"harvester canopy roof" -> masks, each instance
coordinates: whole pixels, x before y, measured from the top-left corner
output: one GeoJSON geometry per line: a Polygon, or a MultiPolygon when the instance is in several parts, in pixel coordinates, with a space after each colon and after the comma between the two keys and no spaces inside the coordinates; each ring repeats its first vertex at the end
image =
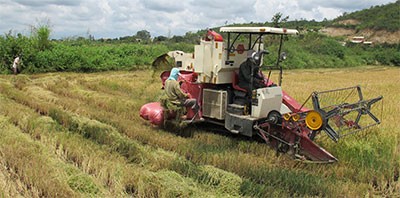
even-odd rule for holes
{"type": "Polygon", "coordinates": [[[221,27],[220,30],[221,32],[236,33],[245,33],[264,34],[277,34],[296,35],[300,33],[297,30],[293,29],[280,28],[266,27],[221,27]]]}

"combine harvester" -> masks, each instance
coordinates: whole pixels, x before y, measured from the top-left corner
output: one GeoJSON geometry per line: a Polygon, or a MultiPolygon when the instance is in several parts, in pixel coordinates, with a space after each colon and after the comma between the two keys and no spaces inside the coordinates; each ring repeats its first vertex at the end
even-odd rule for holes
{"type": "MultiPolygon", "coordinates": [[[[279,152],[287,153],[296,159],[308,162],[323,163],[330,163],[338,161],[335,157],[314,142],[315,137],[325,132],[335,143],[342,137],[379,124],[380,120],[371,112],[371,105],[382,99],[382,95],[372,99],[364,99],[360,86],[351,87],[319,92],[313,92],[304,103],[299,103],[282,89],[282,68],[280,64],[286,57],[286,53],[281,51],[284,38],[293,35],[297,35],[299,31],[292,29],[264,27],[222,27],[219,31],[227,35],[226,40],[219,34],[211,30],[208,31],[206,36],[195,48],[194,53],[185,53],[181,51],[172,51],[158,58],[173,57],[175,66],[180,70],[179,80],[184,81],[180,88],[197,100],[200,109],[197,113],[188,108],[186,114],[187,120],[181,121],[187,123],[202,122],[220,125],[232,133],[250,137],[259,136],[269,145],[279,152]],[[247,53],[250,49],[255,51],[253,58],[259,62],[259,67],[269,71],[267,76],[263,75],[265,87],[254,89],[251,93],[238,86],[238,74],[240,65],[247,59],[247,53]],[[272,66],[262,66],[264,55],[269,54],[264,48],[263,41],[267,35],[280,40],[276,63],[272,66]],[[271,70],[279,70],[278,84],[271,81],[271,70]],[[311,104],[307,109],[306,104],[311,104]]],[[[143,105],[140,111],[141,117],[161,127],[170,120],[175,119],[176,114],[163,108],[159,101],[143,105]]],[[[166,71],[161,74],[162,85],[171,73],[166,71]]]]}

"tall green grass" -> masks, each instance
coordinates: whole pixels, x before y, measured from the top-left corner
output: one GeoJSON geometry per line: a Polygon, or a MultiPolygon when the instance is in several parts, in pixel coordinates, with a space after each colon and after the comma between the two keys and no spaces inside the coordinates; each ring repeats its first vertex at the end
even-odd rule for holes
{"type": "MultiPolygon", "coordinates": [[[[11,66],[15,57],[21,55],[22,62],[19,69],[24,73],[65,72],[94,72],[105,71],[147,69],[151,68],[152,62],[159,56],[169,51],[176,50],[180,50],[188,52],[192,52],[194,47],[189,43],[166,43],[162,44],[158,43],[147,44],[129,43],[113,43],[113,44],[91,41],[82,42],[60,41],[49,41],[46,35],[46,28],[40,28],[37,30],[45,30],[43,38],[36,36],[25,36],[21,34],[14,35],[10,33],[0,36],[0,74],[11,74],[12,70],[11,66]]],[[[400,58],[399,45],[392,45],[356,46],[349,45],[345,47],[339,43],[340,39],[329,37],[315,32],[311,32],[297,37],[291,37],[284,45],[284,50],[288,55],[288,60],[284,63],[286,68],[292,69],[299,68],[330,68],[351,67],[365,65],[400,65],[400,58]]],[[[277,39],[271,38],[266,39],[266,48],[272,52],[276,52],[279,45],[277,39]]],[[[265,64],[270,65],[275,64],[276,54],[268,54],[265,59],[265,64]]]]}

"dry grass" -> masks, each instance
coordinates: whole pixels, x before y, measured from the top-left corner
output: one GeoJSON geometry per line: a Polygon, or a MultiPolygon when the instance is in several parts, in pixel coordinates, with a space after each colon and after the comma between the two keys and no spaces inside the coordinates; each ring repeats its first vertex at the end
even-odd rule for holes
{"type": "MultiPolygon", "coordinates": [[[[396,117],[400,112],[397,100],[400,96],[398,89],[400,85],[400,72],[399,68],[377,67],[366,68],[305,70],[287,71],[284,77],[283,88],[300,102],[304,101],[312,91],[319,91],[361,84],[365,94],[370,97],[384,95],[383,124],[359,135],[343,139],[337,145],[321,137],[319,141],[325,148],[339,158],[340,162],[330,165],[305,164],[291,160],[286,156],[276,156],[274,151],[264,144],[232,136],[225,136],[196,129],[191,130],[193,136],[186,138],[150,126],[137,115],[142,104],[156,100],[161,88],[158,78],[158,72],[149,71],[121,72],[110,72],[90,74],[77,74],[69,73],[11,77],[7,76],[0,77],[0,93],[5,97],[2,101],[5,108],[0,109],[0,115],[6,116],[8,120],[36,140],[35,143],[57,154],[57,159],[72,165],[92,179],[103,195],[134,195],[142,197],[157,196],[165,197],[188,196],[285,196],[354,196],[375,195],[398,196],[400,191],[398,178],[400,163],[399,131],[396,117]],[[12,111],[17,106],[16,114],[12,111]]],[[[16,183],[6,182],[12,186],[16,183]]],[[[3,190],[4,194],[11,190],[3,190]]]]}
{"type": "MultiPolygon", "coordinates": [[[[19,104],[3,98],[3,113],[11,117],[11,122],[17,124],[34,137],[43,140],[47,138],[51,138],[48,133],[49,128],[57,127],[54,121],[44,116],[32,115],[33,111],[20,104],[28,105],[38,112],[43,112],[40,108],[47,107],[49,116],[72,132],[79,134],[83,137],[105,146],[109,152],[115,152],[124,157],[127,161],[153,170],[143,170],[141,168],[133,170],[131,165],[129,170],[125,170],[130,174],[119,173],[123,177],[124,186],[124,193],[130,193],[139,196],[148,197],[154,195],[159,195],[170,197],[169,191],[176,192],[165,184],[159,185],[156,183],[145,185],[158,185],[157,188],[144,190],[143,183],[149,183],[141,181],[153,176],[150,175],[162,175],[157,177],[164,180],[168,183],[172,182],[174,178],[168,179],[168,175],[164,175],[164,169],[174,162],[183,163],[198,169],[198,167],[185,160],[181,159],[176,155],[162,150],[156,150],[142,146],[131,140],[122,136],[112,127],[105,124],[69,113],[60,109],[54,109],[54,105],[41,101],[46,92],[36,88],[34,89],[41,97],[36,98],[33,94],[34,101],[25,99],[20,97],[21,93],[15,89],[11,91],[7,85],[3,85],[3,91],[7,92],[13,99],[20,102],[19,104]],[[38,101],[47,105],[37,105],[38,101]],[[15,113],[15,110],[19,110],[22,114],[15,113]],[[136,177],[133,180],[125,177],[136,177]]],[[[63,157],[67,159],[87,173],[92,174],[98,179],[103,179],[102,182],[115,196],[119,192],[114,189],[112,184],[121,182],[121,178],[115,178],[114,175],[109,175],[115,170],[109,166],[115,167],[119,163],[107,158],[108,166],[107,172],[103,172],[98,175],[98,166],[92,167],[98,163],[103,164],[103,159],[97,157],[92,155],[95,159],[91,159],[92,165],[85,164],[88,157],[87,151],[93,150],[97,146],[92,143],[86,146],[86,155],[82,150],[81,145],[83,141],[75,138],[76,142],[69,140],[66,143],[64,138],[72,138],[55,134],[61,139],[56,139],[55,148],[54,148],[54,141],[44,141],[43,143],[52,148],[63,157]],[[103,178],[99,178],[103,174],[107,175],[105,183],[103,178]]],[[[191,192],[197,195],[207,194],[210,192],[220,193],[225,196],[229,196],[230,192],[218,192],[218,185],[213,185],[207,192],[201,189],[191,192]]],[[[196,175],[187,173],[186,176],[193,177],[195,181],[205,183],[196,175]]],[[[73,185],[73,187],[85,190],[85,186],[78,182],[78,186],[73,185]]],[[[178,193],[190,193],[183,190],[178,193]]],[[[178,174],[173,171],[170,171],[171,174],[178,174]]],[[[24,90],[29,92],[30,88],[24,90]]],[[[72,179],[76,184],[74,177],[72,179]]],[[[199,171],[201,173],[206,171],[199,171]]]]}
{"type": "Polygon", "coordinates": [[[1,133],[0,148],[1,156],[7,169],[16,174],[24,183],[29,190],[32,185],[37,189],[39,196],[52,196],[50,197],[60,196],[67,197],[76,196],[76,193],[71,189],[67,183],[68,173],[63,168],[57,169],[56,166],[57,162],[45,148],[31,140],[30,138],[18,131],[20,130],[9,123],[9,121],[2,116],[0,126],[3,129],[1,133]]]}

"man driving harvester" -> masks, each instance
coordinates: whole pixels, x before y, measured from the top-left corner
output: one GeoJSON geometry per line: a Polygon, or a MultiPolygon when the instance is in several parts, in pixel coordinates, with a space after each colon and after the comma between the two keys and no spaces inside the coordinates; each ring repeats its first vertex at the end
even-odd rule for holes
{"type": "MultiPolygon", "coordinates": [[[[257,54],[258,53],[253,50],[249,50],[247,54],[247,59],[240,65],[239,72],[239,79],[238,86],[242,88],[247,90],[247,93],[251,94],[252,89],[256,89],[261,88],[266,86],[264,82],[264,77],[260,74],[259,69],[260,69],[261,55],[257,54]],[[253,76],[252,74],[253,71],[253,76]]],[[[261,52],[264,53],[266,52],[261,52]]]]}

